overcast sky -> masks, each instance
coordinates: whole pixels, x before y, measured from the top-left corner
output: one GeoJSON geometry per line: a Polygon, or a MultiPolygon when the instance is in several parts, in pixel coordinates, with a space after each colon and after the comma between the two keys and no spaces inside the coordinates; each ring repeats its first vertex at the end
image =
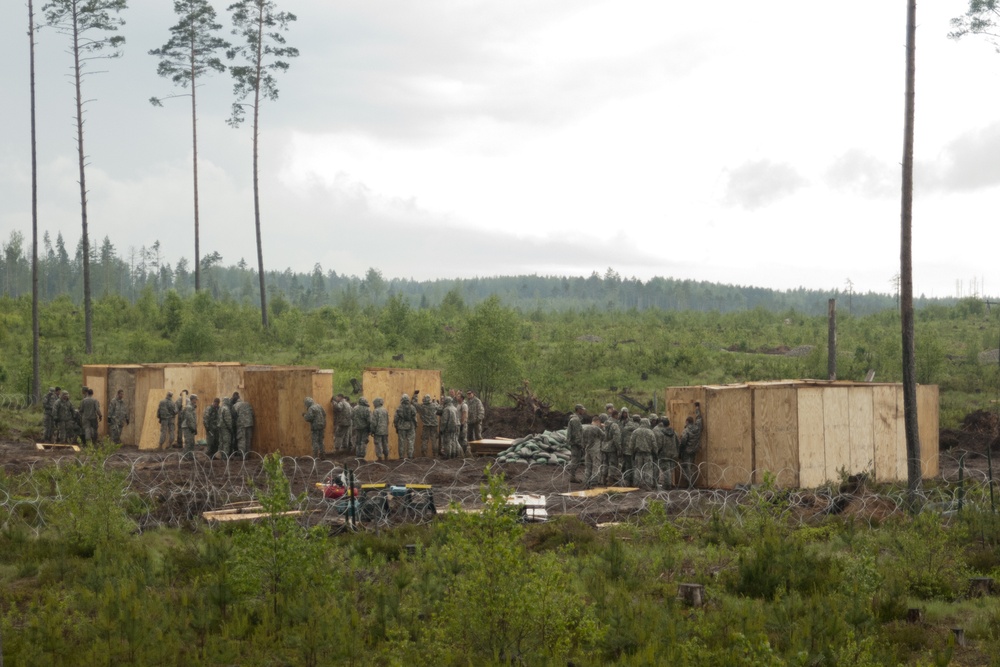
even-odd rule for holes
{"type": "MultiPolygon", "coordinates": [[[[527,273],[585,275],[612,267],[624,276],[690,279],[785,289],[797,287],[887,292],[898,270],[905,33],[905,0],[675,2],[660,0],[277,0],[280,8],[298,14],[286,37],[302,54],[278,80],[280,99],[262,106],[261,187],[265,267],[327,270],[360,275],[375,266],[387,277],[444,278],[527,273]]],[[[918,5],[914,292],[931,296],[1000,292],[995,215],[1000,199],[1000,55],[980,37],[948,40],[949,19],[964,13],[968,0],[939,0],[918,5]]],[[[85,85],[90,229],[94,244],[108,235],[121,253],[159,240],[169,261],[193,256],[190,105],[185,97],[153,108],[147,98],[175,91],[146,52],[163,44],[176,20],[170,0],[131,0],[122,59],[96,63],[85,85]]],[[[199,89],[202,252],[219,251],[227,265],[243,258],[255,265],[250,128],[225,125],[232,100],[229,75],[213,75],[199,89]]],[[[80,225],[68,40],[46,28],[37,41],[40,228],[77,242],[80,225]]],[[[0,127],[0,241],[17,228],[30,240],[30,171],[27,9],[23,0],[3,0],[0,6],[3,105],[0,127]]],[[[225,37],[230,37],[226,3],[216,2],[225,37]]]]}

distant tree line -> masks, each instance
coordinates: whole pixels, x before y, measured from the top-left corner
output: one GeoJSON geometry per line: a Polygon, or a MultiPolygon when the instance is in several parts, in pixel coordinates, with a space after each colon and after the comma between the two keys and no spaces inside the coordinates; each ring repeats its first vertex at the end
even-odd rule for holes
{"type": "MultiPolygon", "coordinates": [[[[762,308],[776,313],[791,310],[810,315],[825,314],[829,298],[837,298],[839,311],[864,315],[897,308],[896,295],[799,288],[786,290],[659,277],[645,281],[621,276],[612,269],[583,276],[516,275],[419,281],[402,278],[386,278],[377,268],[370,268],[364,276],[340,274],[317,263],[309,274],[288,269],[266,272],[265,283],[278,299],[306,310],[333,305],[349,310],[369,305],[383,305],[396,298],[415,308],[439,307],[452,295],[471,307],[495,295],[506,305],[523,311],[650,310],[738,312],[762,308]]],[[[148,287],[159,298],[172,289],[183,297],[195,291],[195,268],[184,256],[171,263],[164,254],[159,241],[139,248],[118,249],[106,235],[101,243],[90,244],[91,285],[95,296],[117,295],[134,304],[148,287]]],[[[45,231],[39,255],[39,298],[45,302],[64,294],[79,304],[83,298],[83,243],[69,245],[60,231],[54,239],[45,231]]],[[[214,250],[201,256],[202,286],[215,298],[260,303],[258,272],[243,259],[225,266],[221,254],[214,250]]],[[[15,297],[31,293],[31,263],[23,234],[15,229],[3,244],[0,259],[0,294],[15,297]]],[[[958,299],[920,297],[914,300],[915,307],[956,305],[958,299]]]]}

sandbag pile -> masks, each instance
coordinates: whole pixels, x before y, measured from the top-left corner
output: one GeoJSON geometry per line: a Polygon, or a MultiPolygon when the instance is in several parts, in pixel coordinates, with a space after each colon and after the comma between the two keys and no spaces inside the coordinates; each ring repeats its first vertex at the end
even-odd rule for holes
{"type": "Polygon", "coordinates": [[[558,431],[545,431],[540,434],[533,434],[514,440],[510,447],[498,454],[496,459],[498,463],[527,463],[560,465],[564,466],[569,463],[571,456],[566,440],[566,428],[558,431]]]}

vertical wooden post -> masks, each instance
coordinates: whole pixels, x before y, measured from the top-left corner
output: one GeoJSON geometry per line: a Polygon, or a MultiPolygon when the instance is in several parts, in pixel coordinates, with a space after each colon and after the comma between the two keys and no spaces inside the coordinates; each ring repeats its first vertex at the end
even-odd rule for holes
{"type": "Polygon", "coordinates": [[[836,299],[832,298],[828,300],[828,379],[832,381],[837,379],[836,344],[836,299]]]}

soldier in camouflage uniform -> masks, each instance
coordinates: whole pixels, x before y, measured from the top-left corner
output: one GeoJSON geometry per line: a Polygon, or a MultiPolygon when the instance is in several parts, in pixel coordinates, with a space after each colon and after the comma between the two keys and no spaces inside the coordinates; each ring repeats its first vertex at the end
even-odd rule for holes
{"type": "Polygon", "coordinates": [[[455,406],[459,419],[459,432],[458,437],[463,457],[468,458],[469,454],[468,433],[468,406],[464,400],[464,396],[461,391],[457,391],[455,398],[455,406]]]}
{"type": "Polygon", "coordinates": [[[42,398],[43,414],[43,441],[47,443],[52,443],[55,436],[55,421],[53,417],[54,406],[60,397],[60,392],[57,392],[57,387],[50,387],[46,395],[42,398]]]}
{"type": "Polygon", "coordinates": [[[344,394],[338,394],[333,403],[334,407],[334,445],[336,453],[351,452],[352,445],[351,436],[352,414],[352,407],[344,394]]]}
{"type": "Polygon", "coordinates": [[[183,452],[185,457],[190,454],[193,458],[198,423],[197,418],[197,395],[191,394],[188,398],[186,406],[183,409],[180,416],[180,425],[183,444],[183,452]]]}
{"type": "Polygon", "coordinates": [[[584,482],[589,487],[595,486],[598,480],[601,456],[601,445],[604,439],[605,432],[601,425],[599,416],[595,415],[590,424],[582,425],[582,440],[584,452],[585,467],[584,482]]]}
{"type": "Polygon", "coordinates": [[[219,447],[225,457],[231,457],[234,452],[234,434],[235,424],[234,415],[231,404],[231,398],[227,397],[222,399],[219,414],[219,447]]]}
{"type": "Polygon", "coordinates": [[[654,491],[657,487],[658,468],[654,462],[653,453],[656,446],[656,437],[651,428],[649,419],[644,418],[639,421],[638,427],[631,432],[629,448],[632,452],[632,456],[634,475],[634,483],[641,488],[654,491]]]}
{"type": "Polygon", "coordinates": [[[695,417],[687,416],[685,427],[679,441],[680,459],[682,473],[688,488],[693,488],[699,475],[699,470],[694,461],[696,455],[700,448],[700,439],[703,426],[703,422],[699,402],[695,402],[695,417]]]}
{"type": "Polygon", "coordinates": [[[679,456],[679,439],[675,431],[670,425],[670,421],[665,415],[654,430],[654,433],[658,433],[661,440],[658,463],[662,478],[661,484],[663,489],[668,490],[674,488],[674,480],[675,470],[679,456]]]}
{"type": "Polygon", "coordinates": [[[438,415],[441,407],[435,400],[434,402],[429,394],[425,394],[418,409],[422,427],[420,456],[434,457],[434,445],[438,440],[438,430],[439,424],[438,415]]]}
{"type": "Polygon", "coordinates": [[[241,400],[238,392],[233,394],[237,400],[233,406],[236,420],[235,427],[236,436],[235,441],[236,448],[244,458],[251,452],[254,423],[254,412],[251,404],[245,400],[241,400]]]}
{"type": "Polygon", "coordinates": [[[583,447],[581,415],[585,412],[584,406],[577,403],[574,409],[574,413],[570,416],[567,427],[567,444],[570,450],[571,458],[568,468],[571,483],[579,483],[577,476],[577,472],[580,465],[583,461],[584,451],[583,447]]]}
{"type": "Polygon", "coordinates": [[[210,459],[214,459],[215,455],[219,452],[221,443],[220,431],[222,424],[222,411],[220,399],[216,397],[211,405],[206,408],[203,413],[202,421],[206,434],[206,454],[210,459]]]}
{"type": "Polygon", "coordinates": [[[96,446],[98,433],[99,423],[103,418],[99,402],[94,396],[93,390],[88,388],[85,393],[80,405],[80,415],[83,428],[82,433],[83,445],[89,441],[92,445],[96,446]]]}
{"type": "Polygon", "coordinates": [[[380,397],[374,398],[374,408],[371,423],[371,429],[374,437],[375,451],[377,460],[382,461],[387,461],[389,456],[388,444],[389,424],[389,415],[387,410],[384,406],[384,400],[380,397]]]}
{"type": "Polygon", "coordinates": [[[159,402],[157,410],[157,417],[161,427],[158,448],[163,449],[165,445],[169,447],[174,442],[174,419],[177,415],[177,410],[176,405],[172,399],[173,393],[168,391],[165,398],[159,402]]]}
{"type": "Polygon", "coordinates": [[[324,409],[310,397],[306,397],[304,401],[306,410],[302,417],[310,424],[312,453],[313,457],[318,459],[322,459],[325,453],[324,446],[324,441],[326,422],[326,414],[324,409]]]}
{"type": "Polygon", "coordinates": [[[602,485],[606,485],[617,482],[621,473],[619,465],[621,445],[621,429],[618,418],[618,411],[614,409],[605,424],[605,437],[601,446],[601,454],[600,481],[602,485]]]}
{"type": "Polygon", "coordinates": [[[181,425],[181,421],[183,416],[183,412],[185,405],[185,398],[189,393],[187,389],[181,391],[179,396],[175,403],[177,419],[176,444],[179,447],[183,447],[183,430],[181,425]]]}
{"type": "Polygon", "coordinates": [[[59,400],[55,402],[53,410],[53,416],[57,442],[67,444],[76,439],[75,434],[74,409],[70,401],[69,392],[64,390],[60,395],[59,400]]]}
{"type": "Polygon", "coordinates": [[[623,481],[627,486],[631,486],[633,482],[633,468],[632,453],[629,447],[631,434],[639,425],[632,421],[627,407],[623,406],[619,411],[619,424],[621,428],[621,441],[620,452],[621,476],[623,481]]]}
{"type": "Polygon", "coordinates": [[[408,459],[413,458],[414,450],[416,427],[417,410],[411,403],[408,395],[404,393],[401,398],[400,404],[397,408],[393,420],[393,425],[397,433],[399,453],[400,457],[408,459]]]}
{"type": "Polygon", "coordinates": [[[367,399],[362,395],[358,401],[352,412],[352,436],[354,440],[354,453],[357,458],[364,458],[366,454],[369,436],[371,432],[371,424],[372,414],[367,399]]]}
{"type": "Polygon", "coordinates": [[[459,416],[452,397],[446,396],[444,399],[444,405],[441,417],[440,430],[442,438],[441,452],[442,456],[449,459],[456,458],[460,455],[460,447],[458,439],[459,431],[459,416]]]}
{"type": "Polygon", "coordinates": [[[468,422],[469,428],[468,439],[474,441],[480,441],[483,437],[483,424],[485,417],[485,409],[483,404],[479,397],[470,389],[467,393],[466,402],[468,406],[468,422]]]}
{"type": "Polygon", "coordinates": [[[108,408],[108,424],[109,434],[112,440],[116,444],[121,444],[121,439],[123,427],[129,423],[128,407],[124,399],[124,391],[120,388],[108,408]]]}

